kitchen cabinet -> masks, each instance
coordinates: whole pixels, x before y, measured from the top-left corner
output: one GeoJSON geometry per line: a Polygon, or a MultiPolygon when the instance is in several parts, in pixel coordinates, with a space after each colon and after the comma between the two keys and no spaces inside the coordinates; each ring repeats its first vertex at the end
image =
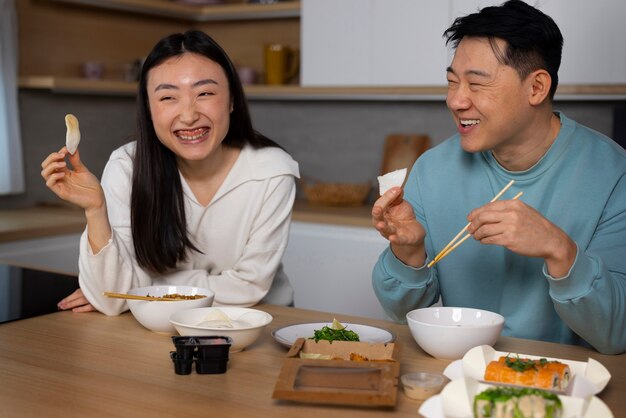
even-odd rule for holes
{"type": "MultiPolygon", "coordinates": [[[[565,85],[626,85],[626,55],[624,48],[626,37],[623,26],[623,19],[626,14],[626,3],[621,0],[599,0],[592,2],[585,0],[551,0],[537,3],[538,8],[554,19],[561,31],[564,38],[564,42],[561,67],[559,71],[559,83],[565,85]]],[[[451,16],[459,16],[474,12],[482,7],[501,4],[501,0],[450,0],[451,16]]],[[[533,1],[526,2],[535,5],[533,1]]]]}
{"type": "Polygon", "coordinates": [[[67,234],[14,241],[0,242],[0,263],[5,263],[57,273],[78,276],[78,264],[80,233],[67,234]]]}
{"type": "MultiPolygon", "coordinates": [[[[483,7],[502,3],[502,0],[393,0],[344,0],[338,6],[334,0],[302,0],[302,86],[446,86],[445,70],[452,57],[452,51],[447,49],[442,34],[455,18],[478,10],[483,7]]],[[[588,99],[585,94],[596,95],[600,98],[612,99],[605,94],[608,87],[613,86],[620,91],[618,100],[623,100],[626,81],[626,56],[623,45],[626,40],[622,27],[622,20],[626,13],[626,3],[620,0],[600,0],[596,2],[581,0],[552,0],[539,3],[538,7],[553,18],[560,27],[565,39],[559,84],[564,87],[557,92],[559,98],[570,98],[578,94],[573,92],[578,87],[585,87],[585,92],[576,99],[588,99]]]]}
{"type": "Polygon", "coordinates": [[[374,293],[371,282],[372,269],[380,254],[389,243],[373,228],[321,224],[292,221],[288,247],[283,258],[284,269],[295,289],[295,306],[301,308],[329,311],[339,314],[355,315],[378,319],[388,319],[374,293]]]}
{"type": "MultiPolygon", "coordinates": [[[[284,268],[295,290],[295,303],[297,307],[319,310],[327,310],[341,314],[359,315],[379,319],[388,319],[373,292],[371,281],[372,269],[380,254],[389,243],[370,227],[293,220],[291,227],[288,246],[283,258],[284,268]]],[[[73,233],[0,242],[0,263],[6,263],[63,274],[78,275],[78,262],[80,233],[73,233]]],[[[351,222],[340,213],[332,216],[342,222],[351,222]]],[[[308,216],[316,216],[319,220],[325,216],[309,212],[308,216]]],[[[361,222],[360,217],[351,217],[357,224],[361,222]]],[[[304,214],[294,213],[295,220],[304,214]]]]}
{"type": "Polygon", "coordinates": [[[333,0],[302,0],[302,86],[446,86],[445,68],[448,62],[447,52],[441,34],[448,23],[448,3],[437,0],[393,0],[344,0],[338,3],[333,0]]]}

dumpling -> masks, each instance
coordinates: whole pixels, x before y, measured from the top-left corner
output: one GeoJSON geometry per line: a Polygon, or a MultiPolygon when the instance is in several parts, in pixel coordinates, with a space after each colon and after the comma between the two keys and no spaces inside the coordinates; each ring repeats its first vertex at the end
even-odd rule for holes
{"type": "Polygon", "coordinates": [[[79,124],[78,120],[75,116],[71,114],[67,114],[65,117],[65,122],[67,130],[66,135],[66,147],[69,153],[73,155],[76,151],[80,142],[81,134],[80,136],[79,124]]]}
{"type": "Polygon", "coordinates": [[[382,176],[377,177],[379,184],[379,193],[381,196],[393,187],[401,187],[406,177],[407,173],[407,169],[403,168],[388,173],[382,176]]]}

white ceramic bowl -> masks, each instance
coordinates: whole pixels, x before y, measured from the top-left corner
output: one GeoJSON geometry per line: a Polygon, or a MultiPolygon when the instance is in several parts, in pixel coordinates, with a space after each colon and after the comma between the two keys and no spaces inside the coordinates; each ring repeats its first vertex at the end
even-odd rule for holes
{"type": "Polygon", "coordinates": [[[273,319],[271,315],[265,312],[251,308],[229,307],[207,307],[184,310],[175,313],[170,317],[170,321],[179,333],[184,336],[209,336],[214,335],[223,336],[227,336],[233,339],[230,351],[231,353],[240,351],[252,344],[257,340],[265,328],[273,319]],[[209,316],[215,318],[216,313],[225,314],[232,322],[233,327],[201,325],[209,316]]]}
{"type": "Polygon", "coordinates": [[[484,345],[493,346],[499,337],[504,324],[504,317],[496,313],[484,310],[460,307],[430,307],[409,311],[406,316],[410,331],[417,344],[426,352],[436,358],[453,360],[462,358],[467,351],[475,346],[484,345]]]}
{"type": "Polygon", "coordinates": [[[209,289],[192,286],[148,286],[150,287],[137,288],[129,290],[128,294],[144,296],[162,296],[168,294],[195,295],[204,295],[207,297],[197,299],[170,301],[152,301],[134,300],[128,299],[127,303],[133,315],[137,321],[145,327],[155,332],[174,333],[176,328],[169,322],[170,315],[180,310],[203,307],[208,307],[212,305],[214,297],[214,292],[209,289]]]}

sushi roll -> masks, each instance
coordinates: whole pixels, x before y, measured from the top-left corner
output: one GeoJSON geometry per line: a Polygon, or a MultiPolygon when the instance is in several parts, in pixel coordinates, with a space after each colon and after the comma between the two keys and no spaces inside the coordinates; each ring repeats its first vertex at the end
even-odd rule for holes
{"type": "MultiPolygon", "coordinates": [[[[548,361],[542,366],[551,371],[556,372],[559,378],[559,385],[558,390],[564,391],[568,387],[571,376],[571,372],[569,366],[565,364],[558,361],[548,361]]],[[[540,360],[545,360],[544,358],[540,360]]]]}
{"type": "Polygon", "coordinates": [[[485,390],[474,397],[474,417],[479,418],[507,418],[511,417],[520,418],[534,418],[538,417],[551,418],[559,418],[562,416],[563,408],[560,400],[557,395],[538,389],[524,388],[520,389],[505,387],[496,387],[485,390]]]}
{"type": "Polygon", "coordinates": [[[537,360],[526,359],[517,357],[513,358],[509,356],[501,356],[498,361],[493,361],[489,363],[485,371],[484,378],[485,381],[515,385],[527,386],[550,390],[555,390],[562,391],[566,389],[570,379],[570,373],[569,366],[557,361],[549,361],[544,358],[537,360]]]}

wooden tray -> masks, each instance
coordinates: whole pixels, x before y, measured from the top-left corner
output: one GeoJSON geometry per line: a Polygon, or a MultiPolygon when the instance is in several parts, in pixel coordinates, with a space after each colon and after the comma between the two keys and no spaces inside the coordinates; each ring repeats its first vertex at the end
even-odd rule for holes
{"type": "Polygon", "coordinates": [[[331,344],[327,341],[316,342],[311,339],[299,338],[288,352],[273,392],[273,398],[298,402],[347,405],[370,407],[375,406],[392,407],[396,405],[400,364],[400,346],[396,343],[374,343],[335,341],[331,344]],[[304,359],[299,357],[301,352],[331,355],[338,359],[304,359]],[[361,361],[349,361],[352,352],[371,360],[361,361]]]}

